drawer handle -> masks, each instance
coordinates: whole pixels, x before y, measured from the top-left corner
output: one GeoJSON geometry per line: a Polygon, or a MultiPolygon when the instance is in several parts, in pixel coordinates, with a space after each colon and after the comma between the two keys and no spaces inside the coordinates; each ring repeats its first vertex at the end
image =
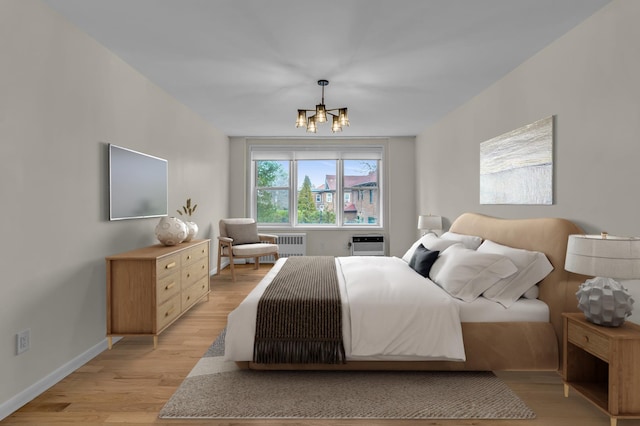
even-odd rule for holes
{"type": "Polygon", "coordinates": [[[190,273],[188,273],[187,276],[188,279],[190,277],[190,273]]]}
{"type": "Polygon", "coordinates": [[[175,282],[171,282],[171,283],[165,286],[165,290],[168,290],[174,287],[175,286],[175,282]]]}
{"type": "Polygon", "coordinates": [[[176,263],[174,262],[172,262],[168,264],[165,267],[165,269],[170,269],[176,266],[176,263]]]}
{"type": "Polygon", "coordinates": [[[175,307],[172,307],[172,308],[168,310],[165,314],[165,317],[167,317],[172,314],[175,310],[175,307]]]}
{"type": "Polygon", "coordinates": [[[200,252],[204,254],[205,253],[205,249],[201,249],[203,250],[200,252]]]}
{"type": "Polygon", "coordinates": [[[187,257],[187,260],[190,260],[191,258],[191,257],[189,254],[187,257]]]}
{"type": "Polygon", "coordinates": [[[188,302],[190,300],[190,296],[188,296],[187,299],[188,302]]]}
{"type": "Polygon", "coordinates": [[[201,269],[205,269],[205,265],[203,264],[201,267],[201,269]]]}
{"type": "Polygon", "coordinates": [[[586,336],[585,334],[584,339],[585,343],[589,343],[589,336],[586,336]]]}

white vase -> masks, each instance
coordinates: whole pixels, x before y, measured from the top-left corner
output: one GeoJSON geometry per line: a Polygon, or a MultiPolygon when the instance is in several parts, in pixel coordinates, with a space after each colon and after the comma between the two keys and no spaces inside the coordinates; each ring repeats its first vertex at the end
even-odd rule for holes
{"type": "Polygon", "coordinates": [[[178,244],[185,240],[188,234],[187,224],[175,217],[162,217],[155,228],[155,233],[158,240],[164,245],[171,246],[178,244]]]}
{"type": "Polygon", "coordinates": [[[194,222],[190,221],[186,221],[184,222],[186,225],[188,230],[188,234],[184,241],[184,242],[188,242],[192,240],[196,235],[198,231],[198,225],[194,222]]]}
{"type": "Polygon", "coordinates": [[[631,315],[634,300],[631,294],[618,282],[610,278],[599,277],[588,280],[581,284],[576,294],[578,301],[578,307],[584,312],[586,319],[595,324],[612,327],[617,327],[623,324],[626,318],[631,315]]]}

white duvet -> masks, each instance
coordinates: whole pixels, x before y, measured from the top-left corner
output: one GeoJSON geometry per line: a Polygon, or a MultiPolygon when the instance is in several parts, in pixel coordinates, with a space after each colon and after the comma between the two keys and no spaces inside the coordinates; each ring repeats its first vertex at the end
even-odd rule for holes
{"type": "MultiPolygon", "coordinates": [[[[393,257],[380,257],[352,256],[336,258],[343,310],[343,334],[346,357],[350,360],[445,360],[464,361],[465,357],[458,304],[443,290],[432,282],[416,273],[401,259],[393,257]]],[[[225,359],[235,361],[252,361],[257,307],[259,298],[287,259],[280,259],[264,278],[236,309],[229,314],[225,344],[225,359]]]]}

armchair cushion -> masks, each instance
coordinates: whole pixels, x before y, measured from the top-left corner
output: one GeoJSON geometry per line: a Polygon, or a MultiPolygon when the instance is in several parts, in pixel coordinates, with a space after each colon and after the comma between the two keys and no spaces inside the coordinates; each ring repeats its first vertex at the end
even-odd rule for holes
{"type": "Polygon", "coordinates": [[[232,248],[234,256],[248,257],[266,255],[278,253],[278,245],[274,244],[262,243],[257,243],[255,244],[250,244],[236,246],[235,244],[232,248]]]}
{"type": "Polygon", "coordinates": [[[233,239],[233,245],[249,244],[261,242],[260,241],[257,230],[257,225],[254,221],[253,223],[226,223],[227,236],[233,239]]]}

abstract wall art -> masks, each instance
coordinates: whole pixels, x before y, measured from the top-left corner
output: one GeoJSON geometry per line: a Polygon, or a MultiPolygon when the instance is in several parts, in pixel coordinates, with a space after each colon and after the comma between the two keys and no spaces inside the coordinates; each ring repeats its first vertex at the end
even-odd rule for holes
{"type": "Polygon", "coordinates": [[[512,204],[551,205],[553,201],[553,115],[481,143],[480,148],[480,204],[512,204]]]}

